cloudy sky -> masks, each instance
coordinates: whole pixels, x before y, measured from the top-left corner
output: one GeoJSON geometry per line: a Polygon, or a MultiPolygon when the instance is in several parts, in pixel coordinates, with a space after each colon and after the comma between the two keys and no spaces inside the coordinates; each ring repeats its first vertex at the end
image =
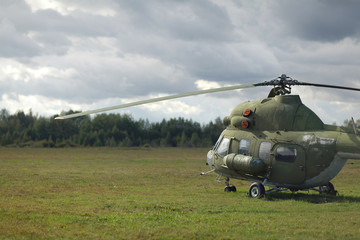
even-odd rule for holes
{"type": "MultiPolygon", "coordinates": [[[[45,116],[51,116],[65,110],[88,110],[155,97],[229,85],[255,83],[273,79],[284,73],[300,81],[348,86],[360,88],[360,1],[311,0],[293,1],[278,0],[270,1],[227,1],[219,0],[199,1],[161,0],[155,1],[121,0],[1,0],[0,8],[0,108],[5,108],[11,113],[21,110],[45,116]]],[[[118,112],[131,114],[135,119],[144,118],[154,121],[179,116],[205,123],[218,117],[228,116],[234,106],[242,102],[265,98],[269,91],[269,86],[250,89],[198,96],[129,108],[118,112]]],[[[293,93],[300,94],[304,104],[314,110],[325,122],[342,124],[343,120],[352,117],[360,120],[360,93],[345,91],[303,87],[293,87],[293,93]]]]}

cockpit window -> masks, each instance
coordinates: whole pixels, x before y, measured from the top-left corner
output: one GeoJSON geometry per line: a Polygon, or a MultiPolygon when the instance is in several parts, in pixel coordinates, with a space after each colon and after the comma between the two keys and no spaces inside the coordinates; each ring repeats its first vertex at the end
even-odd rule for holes
{"type": "Polygon", "coordinates": [[[287,147],[278,147],[276,151],[275,158],[277,161],[290,162],[294,162],[296,159],[296,154],[297,152],[295,148],[287,147]]]}
{"type": "Polygon", "coordinates": [[[213,148],[215,150],[218,146],[220,143],[223,137],[224,136],[220,136],[215,144],[213,148]]]}
{"type": "Polygon", "coordinates": [[[239,145],[238,153],[240,154],[247,155],[249,154],[250,144],[250,140],[246,139],[241,139],[239,145]]]}
{"type": "Polygon", "coordinates": [[[263,160],[269,160],[270,153],[271,147],[271,143],[269,142],[261,142],[259,149],[259,158],[263,160]]]}
{"type": "Polygon", "coordinates": [[[221,156],[224,156],[228,154],[229,145],[230,141],[231,140],[227,138],[223,138],[221,142],[216,151],[217,154],[221,156]]]}

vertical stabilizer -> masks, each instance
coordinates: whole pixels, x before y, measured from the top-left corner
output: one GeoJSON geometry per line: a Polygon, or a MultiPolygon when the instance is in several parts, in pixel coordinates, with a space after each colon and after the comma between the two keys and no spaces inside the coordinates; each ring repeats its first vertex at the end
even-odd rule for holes
{"type": "Polygon", "coordinates": [[[351,120],[352,118],[352,123],[355,135],[358,136],[360,136],[355,122],[352,116],[351,120]]]}

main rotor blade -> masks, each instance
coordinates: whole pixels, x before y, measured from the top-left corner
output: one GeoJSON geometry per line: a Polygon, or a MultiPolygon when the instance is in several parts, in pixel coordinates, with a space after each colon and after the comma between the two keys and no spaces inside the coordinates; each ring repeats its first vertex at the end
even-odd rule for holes
{"type": "Polygon", "coordinates": [[[313,86],[318,87],[322,87],[331,88],[347,90],[360,91],[360,89],[358,88],[347,87],[341,86],[332,85],[322,84],[311,83],[303,82],[298,82],[298,85],[313,86]]]}
{"type": "Polygon", "coordinates": [[[191,96],[204,94],[211,93],[226,91],[239,89],[250,88],[258,86],[261,86],[261,82],[256,84],[240,85],[225,87],[211,89],[205,90],[196,91],[182,94],[178,94],[167,96],[150,99],[124,104],[93,110],[83,112],[79,113],[62,116],[57,117],[54,119],[66,119],[87,115],[102,112],[118,109],[125,108],[133,106],[162,101],[179,98],[191,96]]]}

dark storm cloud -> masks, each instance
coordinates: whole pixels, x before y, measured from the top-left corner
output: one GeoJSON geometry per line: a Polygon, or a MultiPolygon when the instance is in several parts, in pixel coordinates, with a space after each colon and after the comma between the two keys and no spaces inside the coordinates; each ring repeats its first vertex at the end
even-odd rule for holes
{"type": "Polygon", "coordinates": [[[24,3],[24,1],[17,0],[15,1],[6,1],[1,3],[0,14],[0,42],[2,47],[0,51],[0,56],[5,57],[31,57],[44,54],[64,54],[71,45],[68,38],[72,36],[98,37],[103,36],[114,36],[119,31],[112,17],[95,16],[80,12],[76,12],[65,16],[54,10],[48,9],[32,12],[29,6],[24,3]]]}
{"type": "Polygon", "coordinates": [[[13,24],[6,19],[2,19],[0,22],[0,57],[22,57],[27,56],[31,57],[37,55],[41,48],[36,41],[34,41],[27,36],[23,34],[18,32],[13,24]]]}
{"type": "MultiPolygon", "coordinates": [[[[126,51],[156,57],[167,63],[183,66],[193,78],[229,82],[256,76],[263,75],[267,71],[276,72],[279,68],[275,57],[259,43],[249,44],[246,36],[238,35],[226,8],[214,3],[205,1],[159,1],[153,2],[123,1],[118,5],[129,16],[130,31],[118,35],[119,44],[126,51]]],[[[195,85],[190,85],[188,90],[193,89],[195,85]]]]}
{"type": "MultiPolygon", "coordinates": [[[[228,60],[224,59],[225,54],[220,53],[219,50],[232,43],[234,36],[234,29],[226,10],[210,2],[186,1],[159,1],[153,2],[145,1],[121,1],[121,8],[128,14],[131,32],[123,34],[118,34],[119,44],[124,47],[127,51],[159,58],[165,62],[183,66],[194,78],[207,78],[210,74],[204,74],[210,70],[213,72],[222,68],[227,60],[231,65],[237,60],[228,55],[228,60]]],[[[224,76],[224,74],[219,73],[218,75],[224,76]]]]}
{"type": "Polygon", "coordinates": [[[231,39],[233,27],[226,11],[213,3],[204,1],[143,1],[137,0],[135,1],[121,1],[120,7],[128,14],[135,29],[142,29],[144,33],[165,35],[171,38],[193,41],[225,41],[231,39]]]}
{"type": "Polygon", "coordinates": [[[360,34],[360,1],[354,0],[337,1],[335,0],[320,0],[316,1],[308,0],[303,1],[283,1],[277,2],[275,9],[276,16],[282,19],[289,32],[304,39],[316,41],[338,41],[347,37],[354,38],[359,38],[360,34]]]}
{"type": "Polygon", "coordinates": [[[79,11],[74,11],[67,15],[63,15],[56,11],[51,9],[45,9],[32,12],[29,6],[22,0],[16,0],[14,1],[6,1],[5,5],[2,1],[0,11],[2,20],[7,20],[13,24],[19,32],[27,34],[26,33],[33,31],[50,32],[50,33],[57,32],[78,36],[106,36],[113,35],[118,31],[117,26],[111,17],[107,17],[86,13],[79,11]]]}
{"type": "Polygon", "coordinates": [[[50,32],[39,32],[35,34],[32,38],[36,41],[40,43],[41,43],[42,49],[38,51],[43,53],[41,54],[47,54],[45,53],[60,55],[65,55],[71,45],[71,41],[67,38],[65,34],[58,32],[54,31],[56,32],[48,31],[50,32]]]}
{"type": "Polygon", "coordinates": [[[27,29],[42,31],[56,31],[64,33],[75,36],[112,36],[118,31],[117,26],[111,17],[96,16],[82,13],[83,12],[75,12],[65,16],[58,13],[58,12],[51,10],[41,10],[32,14],[32,18],[26,25],[27,29]],[[46,19],[46,21],[42,20],[46,19]]]}

